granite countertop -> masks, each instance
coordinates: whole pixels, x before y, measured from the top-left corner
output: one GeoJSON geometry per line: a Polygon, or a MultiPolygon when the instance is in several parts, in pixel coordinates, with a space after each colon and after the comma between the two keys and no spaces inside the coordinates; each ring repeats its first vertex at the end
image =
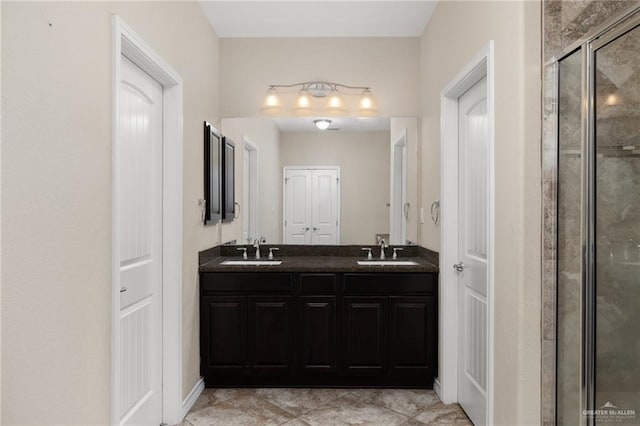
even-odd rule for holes
{"type": "MultiPolygon", "coordinates": [[[[253,256],[254,249],[248,246],[235,246],[231,249],[223,247],[212,248],[200,254],[200,261],[199,272],[325,272],[400,273],[438,273],[437,254],[420,247],[405,248],[398,257],[397,261],[412,261],[418,263],[414,265],[358,265],[358,260],[368,260],[360,253],[361,247],[343,246],[328,248],[313,248],[301,247],[297,250],[295,246],[277,246],[282,250],[275,256],[274,260],[282,260],[281,265],[222,265],[221,263],[228,260],[242,260],[240,253],[236,251],[236,247],[248,247],[249,260],[256,260],[253,256]]],[[[374,248],[373,255],[373,261],[379,260],[379,248],[374,248]]],[[[263,250],[262,260],[267,260],[268,250],[263,250]]],[[[387,261],[391,261],[390,250],[388,250],[387,261]]],[[[266,247],[277,247],[273,244],[266,247]]]]}
{"type": "Polygon", "coordinates": [[[387,266],[375,265],[358,265],[357,261],[367,259],[354,257],[320,256],[307,257],[303,256],[283,257],[278,257],[274,260],[282,260],[281,265],[222,265],[222,261],[233,260],[242,260],[240,257],[220,257],[212,259],[200,266],[199,271],[204,272],[324,272],[378,272],[431,273],[438,272],[438,267],[420,257],[401,258],[397,260],[412,261],[418,265],[391,265],[387,266]]]}

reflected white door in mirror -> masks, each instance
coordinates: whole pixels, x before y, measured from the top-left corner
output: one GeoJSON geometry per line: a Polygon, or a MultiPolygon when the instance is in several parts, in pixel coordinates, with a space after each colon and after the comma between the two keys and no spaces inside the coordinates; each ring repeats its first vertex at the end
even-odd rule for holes
{"type": "Polygon", "coordinates": [[[258,162],[258,149],[246,136],[243,141],[243,188],[242,205],[240,213],[242,218],[242,241],[245,243],[252,243],[258,236],[258,162]]]}
{"type": "Polygon", "coordinates": [[[390,198],[391,200],[391,209],[390,213],[391,225],[391,233],[390,244],[405,244],[407,237],[407,228],[408,210],[409,204],[407,200],[407,145],[406,128],[400,138],[392,144],[392,182],[390,198]]]}
{"type": "Polygon", "coordinates": [[[285,244],[298,244],[331,245],[340,243],[339,227],[340,219],[340,167],[309,167],[304,166],[300,167],[284,167],[284,198],[283,239],[285,244]]]}

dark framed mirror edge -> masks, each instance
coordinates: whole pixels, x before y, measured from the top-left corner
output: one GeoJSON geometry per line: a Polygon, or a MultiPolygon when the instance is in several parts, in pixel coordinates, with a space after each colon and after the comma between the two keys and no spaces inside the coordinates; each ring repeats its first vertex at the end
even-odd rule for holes
{"type": "Polygon", "coordinates": [[[222,221],[222,213],[221,208],[222,202],[222,181],[221,177],[222,161],[222,156],[223,152],[222,147],[223,138],[221,132],[209,122],[204,121],[204,199],[205,201],[204,206],[203,225],[211,225],[222,221]],[[215,151],[216,156],[212,156],[215,151]]]}

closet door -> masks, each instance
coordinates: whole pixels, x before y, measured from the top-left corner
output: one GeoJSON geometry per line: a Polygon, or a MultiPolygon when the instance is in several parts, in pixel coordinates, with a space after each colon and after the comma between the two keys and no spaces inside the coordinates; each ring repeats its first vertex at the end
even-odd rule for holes
{"type": "Polygon", "coordinates": [[[312,240],[311,235],[311,225],[312,186],[311,171],[307,169],[291,169],[285,170],[284,185],[285,201],[284,224],[284,244],[311,244],[312,240]]]}
{"type": "Polygon", "coordinates": [[[312,189],[312,244],[317,245],[334,245],[339,243],[338,233],[339,227],[338,211],[339,197],[339,186],[338,171],[335,169],[317,169],[311,171],[312,189]]]}

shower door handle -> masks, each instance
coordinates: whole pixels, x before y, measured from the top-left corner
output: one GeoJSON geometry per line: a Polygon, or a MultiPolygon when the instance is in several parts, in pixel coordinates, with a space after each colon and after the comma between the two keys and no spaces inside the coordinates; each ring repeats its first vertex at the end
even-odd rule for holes
{"type": "Polygon", "coordinates": [[[453,265],[453,269],[458,272],[462,272],[464,270],[464,266],[463,262],[460,262],[453,265]]]}

